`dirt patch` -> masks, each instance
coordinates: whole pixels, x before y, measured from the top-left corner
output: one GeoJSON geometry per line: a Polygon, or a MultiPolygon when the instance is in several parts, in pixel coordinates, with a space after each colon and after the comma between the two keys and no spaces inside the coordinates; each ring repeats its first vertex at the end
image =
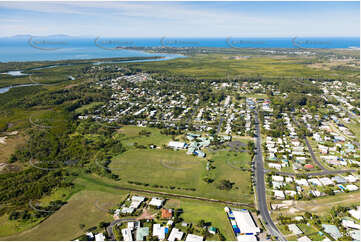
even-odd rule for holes
{"type": "Polygon", "coordinates": [[[0,142],[0,163],[3,162],[8,162],[11,155],[12,154],[14,153],[18,146],[25,144],[25,138],[21,135],[15,135],[13,136],[6,136],[6,143],[4,144],[0,142]]]}
{"type": "Polygon", "coordinates": [[[154,214],[152,214],[150,210],[144,208],[141,215],[138,218],[137,216],[137,220],[146,220],[150,219],[149,220],[153,219],[156,215],[156,213],[154,214]]]}
{"type": "Polygon", "coordinates": [[[169,208],[180,208],[180,200],[174,199],[169,199],[168,201],[167,199],[166,206],[164,207],[169,208]]]}
{"type": "Polygon", "coordinates": [[[78,84],[69,84],[71,85],[65,86],[65,89],[69,89],[73,87],[78,86],[78,84]]]}
{"type": "Polygon", "coordinates": [[[244,143],[240,141],[231,141],[226,144],[230,149],[228,150],[236,152],[240,152],[244,151],[244,149],[247,145],[244,143]]]}

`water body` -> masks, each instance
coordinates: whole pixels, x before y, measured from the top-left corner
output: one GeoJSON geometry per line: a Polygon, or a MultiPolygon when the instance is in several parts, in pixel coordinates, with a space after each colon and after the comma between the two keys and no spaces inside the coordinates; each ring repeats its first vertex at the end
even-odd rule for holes
{"type": "Polygon", "coordinates": [[[179,58],[179,56],[161,53],[148,53],[140,51],[136,51],[122,48],[133,47],[207,47],[230,48],[310,48],[360,48],[360,37],[344,37],[320,38],[312,37],[308,38],[304,37],[274,38],[238,38],[234,37],[216,38],[169,38],[165,37],[159,38],[94,38],[90,37],[86,38],[82,38],[62,36],[42,37],[20,36],[14,36],[16,37],[0,38],[0,62],[25,61],[46,61],[103,58],[128,57],[144,57],[157,56],[169,58],[179,58]]]}
{"type": "Polygon", "coordinates": [[[16,70],[18,71],[10,71],[3,73],[0,74],[4,74],[14,76],[25,76],[29,74],[23,73],[22,71],[16,70]]]}
{"type": "MultiPolygon", "coordinates": [[[[102,44],[97,46],[95,43],[94,38],[77,38],[71,37],[49,38],[36,38],[30,39],[30,37],[11,37],[7,38],[0,38],[0,62],[40,61],[50,61],[65,60],[86,59],[109,58],[136,57],[153,57],[155,56],[168,58],[179,58],[180,55],[157,53],[147,53],[147,52],[131,50],[119,48],[118,44],[102,44]]],[[[124,40],[117,40],[117,43],[124,40]]],[[[111,43],[115,43],[113,40],[111,43]]]]}
{"type": "Polygon", "coordinates": [[[38,84],[32,83],[34,84],[25,84],[12,86],[0,88],[0,94],[6,93],[7,92],[12,88],[22,87],[33,86],[41,85],[42,84],[38,84]]]}
{"type": "MultiPolygon", "coordinates": [[[[122,61],[102,61],[93,63],[93,65],[99,65],[109,63],[124,63],[143,62],[162,61],[169,60],[177,58],[185,58],[186,56],[176,54],[172,54],[174,55],[171,55],[160,58],[143,59],[127,61],[126,60],[122,61]]],[[[31,75],[23,72],[25,71],[21,70],[16,70],[14,71],[10,71],[0,74],[5,74],[13,76],[20,76],[31,75]]],[[[60,64],[58,65],[52,65],[48,66],[29,69],[27,70],[37,70],[53,68],[60,66],[67,66],[78,65],[76,64],[60,64]]]]}

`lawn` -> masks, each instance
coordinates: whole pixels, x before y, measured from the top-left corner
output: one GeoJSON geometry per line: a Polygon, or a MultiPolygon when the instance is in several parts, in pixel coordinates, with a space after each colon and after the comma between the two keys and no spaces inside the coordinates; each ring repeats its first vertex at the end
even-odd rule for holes
{"type": "Polygon", "coordinates": [[[352,133],[354,133],[357,138],[357,140],[360,140],[360,123],[354,120],[351,121],[353,122],[348,124],[344,123],[346,127],[350,129],[352,133]]]}
{"type": "MultiPolygon", "coordinates": [[[[209,184],[202,180],[207,175],[206,165],[206,159],[195,157],[191,155],[187,155],[184,151],[177,151],[161,149],[157,149],[151,150],[147,149],[131,149],[114,158],[109,167],[109,168],[122,179],[118,182],[121,186],[144,188],[151,190],[171,192],[179,194],[185,194],[230,201],[253,203],[253,195],[248,194],[249,188],[248,188],[250,176],[248,172],[235,169],[226,162],[227,152],[222,151],[210,155],[210,159],[215,161],[211,164],[216,168],[212,170],[214,181],[209,184]],[[229,180],[234,184],[232,190],[221,190],[217,188],[221,180],[229,180]],[[142,185],[137,186],[128,183],[130,182],[141,182],[142,185]],[[188,189],[196,189],[194,192],[188,189]]],[[[242,160],[238,164],[247,167],[250,160],[249,155],[245,152],[229,157],[234,161],[242,160]]],[[[233,155],[237,153],[234,152],[228,152],[233,155]]]]}
{"type": "Polygon", "coordinates": [[[116,174],[125,182],[129,180],[149,183],[150,185],[154,184],[163,185],[170,185],[191,188],[197,186],[199,174],[202,172],[205,161],[194,156],[188,155],[183,151],[163,150],[156,149],[152,150],[132,149],[114,158],[109,167],[116,174]]]}
{"type": "MultiPolygon", "coordinates": [[[[51,200],[65,198],[72,195],[67,204],[40,224],[27,224],[21,231],[28,229],[24,232],[14,231],[15,226],[7,223],[7,216],[0,217],[2,228],[11,229],[14,233],[19,232],[16,235],[2,234],[1,240],[71,240],[83,234],[86,229],[97,225],[103,221],[112,221],[112,217],[104,211],[113,207],[125,198],[128,192],[117,188],[116,182],[92,175],[81,175],[75,182],[75,190],[72,192],[64,189],[60,189],[48,197],[42,198],[41,203],[45,204],[51,200]],[[80,228],[81,223],[85,225],[84,229],[80,228]],[[73,193],[81,189],[83,190],[74,194],[73,193]]],[[[233,232],[230,226],[225,213],[223,205],[186,199],[172,199],[167,200],[166,207],[173,208],[182,208],[183,212],[181,216],[185,222],[196,224],[202,219],[220,230],[227,240],[234,240],[233,232]]],[[[135,193],[131,193],[151,197],[150,195],[145,193],[135,193]]]]}
{"type": "Polygon", "coordinates": [[[325,239],[325,237],[318,234],[318,230],[313,226],[312,225],[308,226],[307,224],[298,224],[298,226],[304,233],[304,235],[308,236],[310,238],[314,241],[320,241],[324,239],[325,239]]]}
{"type": "Polygon", "coordinates": [[[183,212],[180,217],[187,223],[197,224],[202,218],[206,223],[210,221],[211,225],[219,229],[221,233],[225,236],[227,240],[235,240],[234,234],[225,212],[224,211],[224,206],[216,204],[212,204],[204,202],[200,203],[201,202],[182,199],[172,199],[166,203],[166,208],[182,208],[183,212]]]}
{"type": "Polygon", "coordinates": [[[142,127],[141,127],[129,125],[123,127],[118,130],[119,133],[124,135],[123,139],[122,137],[123,143],[127,146],[132,146],[135,142],[139,145],[143,145],[148,146],[152,144],[159,146],[168,144],[169,141],[171,141],[171,136],[164,135],[160,133],[160,130],[156,128],[142,127]],[[142,130],[146,131],[151,133],[148,136],[139,134],[142,130]]]}

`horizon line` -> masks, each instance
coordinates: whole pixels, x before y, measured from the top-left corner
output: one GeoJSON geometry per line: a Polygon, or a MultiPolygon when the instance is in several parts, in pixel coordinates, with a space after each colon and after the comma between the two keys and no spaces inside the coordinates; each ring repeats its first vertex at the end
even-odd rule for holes
{"type": "Polygon", "coordinates": [[[201,38],[253,38],[360,38],[360,36],[303,36],[299,35],[279,36],[231,36],[233,35],[225,36],[164,36],[166,35],[160,36],[116,36],[94,35],[81,35],[75,36],[77,35],[61,34],[37,35],[27,34],[26,34],[17,34],[9,36],[9,35],[0,36],[0,38],[6,38],[23,37],[27,36],[36,37],[41,37],[62,36],[67,37],[82,38],[86,37],[87,38],[98,38],[96,37],[103,38],[201,38]]]}

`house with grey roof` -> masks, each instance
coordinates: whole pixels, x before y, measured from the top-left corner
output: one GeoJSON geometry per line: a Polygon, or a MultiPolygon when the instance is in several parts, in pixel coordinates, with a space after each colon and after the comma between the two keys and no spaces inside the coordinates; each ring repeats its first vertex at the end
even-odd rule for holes
{"type": "Polygon", "coordinates": [[[342,237],[342,235],[338,228],[337,227],[337,226],[329,224],[322,224],[322,227],[326,233],[330,235],[330,236],[336,240],[337,240],[342,237]]]}

